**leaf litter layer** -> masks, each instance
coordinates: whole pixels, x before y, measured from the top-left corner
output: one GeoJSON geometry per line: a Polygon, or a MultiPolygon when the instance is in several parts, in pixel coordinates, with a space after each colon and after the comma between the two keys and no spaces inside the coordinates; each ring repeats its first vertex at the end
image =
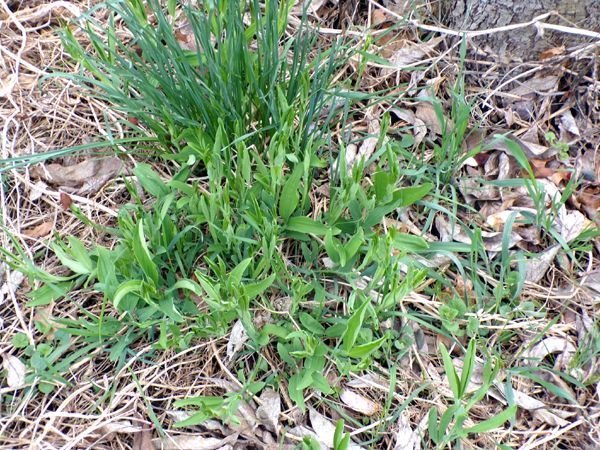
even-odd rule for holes
{"type": "MultiPolygon", "coordinates": [[[[497,442],[511,448],[597,447],[598,391],[597,175],[594,92],[593,49],[559,49],[521,76],[467,50],[441,32],[430,33],[416,20],[401,23],[398,16],[426,20],[428,4],[414,10],[349,3],[311,5],[311,24],[322,26],[317,43],[326,51],[343,31],[354,53],[330,74],[334,82],[319,107],[318,121],[284,114],[285,103],[261,104],[228,121],[222,104],[215,104],[214,132],[208,137],[190,134],[187,113],[148,111],[143,102],[109,105],[61,77],[34,83],[42,73],[73,68],[47,18],[70,13],[73,3],[55,2],[56,9],[12,2],[4,19],[14,33],[3,48],[8,49],[3,102],[3,247],[7,252],[2,281],[3,337],[2,435],[10,447],[173,448],[267,447],[275,443],[334,446],[433,448],[458,440],[472,448],[492,448],[497,442]],[[23,171],[7,171],[12,165],[46,160],[41,152],[79,145],[85,151],[23,171]],[[97,156],[94,135],[105,136],[120,152],[124,167],[120,172],[105,171],[113,150],[97,156]],[[162,146],[177,147],[179,158],[140,163],[162,146]],[[325,124],[319,145],[309,146],[300,131],[325,124]],[[208,198],[219,196],[213,207],[234,206],[207,221],[208,198]],[[244,196],[246,166],[261,190],[244,196]],[[221,159],[191,147],[194,141],[217,154],[227,145],[232,151],[221,159]],[[415,186],[425,186],[423,196],[402,203],[415,186]],[[259,155],[270,150],[268,170],[259,172],[259,155]],[[269,129],[266,117],[274,111],[281,128],[269,129]],[[55,181],[69,171],[81,173],[65,183],[55,181]],[[139,131],[151,131],[152,139],[140,142],[139,131]],[[135,279],[110,282],[112,263],[117,277],[135,279]],[[218,172],[220,167],[232,167],[236,177],[218,172]],[[249,199],[263,201],[258,215],[249,199]],[[336,426],[341,418],[349,441],[336,426]],[[229,240],[225,222],[236,229],[229,240]],[[276,241],[255,243],[269,235],[276,241]],[[159,279],[154,292],[147,283],[159,279]]],[[[193,64],[203,61],[189,39],[194,23],[178,22],[169,51],[185,48],[193,64]]],[[[292,7],[286,37],[299,33],[301,11],[292,7]]],[[[110,29],[110,15],[102,8],[94,11],[97,31],[110,29]]],[[[298,107],[309,113],[308,91],[298,88],[298,107]]],[[[119,20],[114,28],[122,40],[136,39],[119,20]]],[[[73,36],[93,56],[88,34],[80,31],[73,36]]],[[[222,74],[214,73],[212,89],[222,74]]]]}

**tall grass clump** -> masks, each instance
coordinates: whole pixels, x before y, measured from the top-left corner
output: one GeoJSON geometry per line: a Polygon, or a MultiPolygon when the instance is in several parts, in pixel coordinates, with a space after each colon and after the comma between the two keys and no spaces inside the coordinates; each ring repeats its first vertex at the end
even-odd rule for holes
{"type": "Polygon", "coordinates": [[[130,121],[159,138],[159,152],[181,154],[175,158],[189,163],[189,153],[183,150],[191,132],[200,135],[204,145],[212,146],[219,135],[223,149],[239,140],[261,147],[294,116],[293,143],[302,146],[308,145],[309,136],[323,129],[319,116],[327,102],[331,101],[330,85],[334,74],[344,62],[344,51],[336,41],[328,50],[318,51],[316,44],[317,33],[308,29],[304,20],[293,35],[287,34],[287,19],[292,3],[273,0],[217,1],[199,2],[195,7],[187,6],[180,13],[175,10],[173,1],[164,9],[158,0],[114,0],[105,4],[110,14],[108,30],[88,15],[79,29],[90,43],[85,49],[78,39],[82,34],[67,28],[64,37],[65,46],[72,57],[81,63],[82,72],[73,77],[78,83],[88,87],[91,94],[110,103],[114,108],[126,114],[130,121]]]}

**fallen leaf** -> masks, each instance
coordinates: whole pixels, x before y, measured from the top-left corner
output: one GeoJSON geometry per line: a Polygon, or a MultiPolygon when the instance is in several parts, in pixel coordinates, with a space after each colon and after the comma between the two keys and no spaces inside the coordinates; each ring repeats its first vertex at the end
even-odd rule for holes
{"type": "Polygon", "coordinates": [[[568,367],[570,360],[577,350],[575,346],[565,338],[556,336],[552,336],[544,339],[530,349],[523,352],[521,357],[528,366],[536,366],[547,356],[551,354],[559,353],[561,354],[556,363],[559,367],[557,369],[568,367]]]}
{"type": "MultiPolygon", "coordinates": [[[[511,389],[511,396],[518,407],[529,411],[538,419],[552,426],[566,426],[569,422],[550,411],[546,404],[518,390],[511,389]]],[[[504,384],[499,382],[494,383],[494,387],[501,393],[504,398],[506,398],[506,388],[504,384]]]]}
{"type": "Polygon", "coordinates": [[[358,376],[354,376],[353,379],[346,383],[346,386],[354,388],[382,388],[389,391],[389,381],[388,381],[380,375],[373,373],[366,373],[368,374],[358,376]]]}
{"type": "Polygon", "coordinates": [[[106,436],[109,436],[116,433],[131,434],[136,433],[140,433],[144,431],[143,427],[139,426],[134,426],[131,421],[127,420],[121,420],[119,421],[110,422],[104,425],[100,429],[101,433],[106,436]]]}
{"type": "Polygon", "coordinates": [[[153,448],[163,450],[215,450],[223,448],[231,448],[230,444],[234,444],[238,439],[238,434],[234,433],[222,439],[211,437],[206,437],[199,435],[174,435],[166,436],[163,438],[152,440],[153,448]]]}
{"type": "Polygon", "coordinates": [[[510,94],[521,97],[529,94],[554,92],[558,86],[559,76],[555,75],[537,75],[521,83],[516,87],[510,91],[510,94]]]}
{"type": "Polygon", "coordinates": [[[340,400],[347,406],[351,409],[364,415],[368,416],[372,416],[380,413],[382,409],[381,405],[351,390],[343,388],[340,394],[340,400]]]}
{"type": "Polygon", "coordinates": [[[377,27],[382,24],[388,21],[388,18],[384,11],[380,9],[374,9],[371,16],[371,23],[373,27],[377,27]]]}
{"type": "Polygon", "coordinates": [[[54,221],[46,221],[34,227],[23,230],[22,234],[28,237],[33,238],[38,238],[43,236],[47,236],[54,228],[54,221]]]}
{"type": "Polygon", "coordinates": [[[412,43],[408,43],[403,47],[394,52],[390,59],[390,63],[397,69],[402,69],[407,66],[423,60],[430,55],[437,46],[443,41],[444,37],[437,37],[439,38],[434,38],[429,41],[417,44],[412,43]]]}
{"type": "Polygon", "coordinates": [[[132,450],[153,450],[154,446],[152,440],[152,431],[148,429],[144,429],[139,432],[134,434],[132,450]]]}
{"type": "Polygon", "coordinates": [[[279,418],[281,411],[281,400],[279,394],[273,390],[268,388],[263,390],[263,391],[259,397],[262,403],[257,409],[256,412],[257,419],[270,431],[275,432],[278,430],[279,418]]]}
{"type": "Polygon", "coordinates": [[[528,258],[525,264],[525,281],[532,283],[538,283],[546,273],[557,254],[560,249],[560,245],[557,244],[547,249],[543,252],[531,258],[528,258]]]}
{"type": "Polygon", "coordinates": [[[72,203],[72,198],[66,193],[61,191],[59,201],[63,209],[64,210],[68,210],[70,207],[72,203]]]}
{"type": "Polygon", "coordinates": [[[3,368],[7,373],[6,378],[6,382],[9,388],[18,388],[24,385],[25,383],[26,368],[19,358],[11,355],[3,355],[3,368]]]}
{"type": "Polygon", "coordinates": [[[97,158],[85,160],[78,164],[70,166],[65,166],[55,163],[42,166],[37,166],[32,170],[32,174],[36,175],[48,183],[55,185],[66,192],[75,193],[92,193],[98,191],[101,187],[118,174],[121,170],[122,164],[119,158],[113,157],[108,158],[97,158]]]}
{"type": "Polygon", "coordinates": [[[398,420],[398,430],[395,434],[395,444],[392,450],[421,450],[421,439],[418,433],[410,427],[410,423],[403,410],[398,420]]]}
{"type": "Polygon", "coordinates": [[[242,349],[246,341],[248,341],[249,337],[241,321],[237,320],[232,328],[226,349],[227,359],[230,363],[232,361],[236,353],[242,349]]]}
{"type": "Polygon", "coordinates": [[[542,61],[546,59],[564,54],[566,49],[564,45],[556,47],[554,47],[541,52],[540,55],[539,60],[542,61]]]}
{"type": "Polygon", "coordinates": [[[452,128],[451,120],[442,118],[441,122],[437,114],[435,109],[431,102],[427,101],[420,101],[417,106],[415,113],[415,116],[423,122],[427,127],[431,131],[438,135],[442,135],[445,130],[452,128]]]}
{"type": "Polygon", "coordinates": [[[0,305],[4,302],[5,298],[7,298],[10,294],[14,294],[25,278],[22,272],[16,271],[9,271],[4,264],[0,264],[0,281],[4,278],[3,274],[6,274],[6,280],[0,287],[0,305]]]}
{"type": "Polygon", "coordinates": [[[310,407],[309,411],[309,415],[312,427],[319,441],[328,447],[333,449],[334,443],[334,439],[335,427],[326,417],[322,415],[314,409],[310,407]]]}
{"type": "Polygon", "coordinates": [[[30,194],[29,198],[32,202],[38,200],[44,193],[48,187],[48,185],[44,182],[42,180],[38,180],[35,184],[31,186],[30,194]]]}
{"type": "Polygon", "coordinates": [[[419,146],[425,137],[427,133],[427,128],[425,124],[421,119],[417,118],[413,112],[406,109],[392,108],[390,112],[394,114],[398,118],[407,123],[408,125],[412,125],[414,129],[415,146],[419,146]]]}

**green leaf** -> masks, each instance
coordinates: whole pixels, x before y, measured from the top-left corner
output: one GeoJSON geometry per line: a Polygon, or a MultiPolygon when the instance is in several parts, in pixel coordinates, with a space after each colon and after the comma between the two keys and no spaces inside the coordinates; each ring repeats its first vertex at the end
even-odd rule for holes
{"type": "Polygon", "coordinates": [[[350,318],[349,318],[346,330],[342,338],[342,347],[345,352],[349,354],[351,350],[354,345],[359,334],[363,324],[366,311],[370,303],[368,299],[364,299],[364,300],[360,307],[354,311],[350,318]]]}
{"type": "Polygon", "coordinates": [[[140,163],[135,168],[133,171],[144,190],[153,196],[159,198],[169,193],[169,189],[166,184],[162,181],[160,177],[148,164],[140,163]]]}
{"type": "Polygon", "coordinates": [[[28,307],[36,307],[50,304],[57,299],[63,297],[74,287],[75,283],[73,282],[64,282],[60,283],[50,283],[45,285],[40,288],[33,291],[28,294],[30,300],[27,304],[28,307]]]}
{"type": "Polygon", "coordinates": [[[362,228],[359,228],[357,233],[346,243],[344,250],[345,252],[346,260],[353,258],[360,248],[364,243],[364,232],[362,228]]]}
{"type": "Polygon", "coordinates": [[[472,338],[469,343],[466,353],[465,352],[464,362],[461,374],[460,385],[460,390],[459,394],[462,397],[466,391],[471,376],[474,369],[475,361],[475,343],[476,339],[472,338]]]}
{"type": "Polygon", "coordinates": [[[354,347],[348,352],[348,356],[355,358],[363,358],[367,356],[381,346],[387,339],[387,335],[386,335],[374,341],[354,347]]]}
{"type": "Polygon", "coordinates": [[[375,191],[376,201],[379,202],[383,201],[391,192],[391,185],[389,173],[381,171],[377,171],[373,176],[373,182],[375,191]]]}
{"type": "Polygon", "coordinates": [[[73,236],[68,236],[69,247],[69,251],[74,258],[85,266],[89,274],[94,270],[95,266],[90,256],[88,251],[85,247],[81,241],[73,236]]]}
{"type": "Polygon", "coordinates": [[[317,335],[321,336],[325,334],[325,329],[318,320],[317,320],[312,316],[305,312],[299,314],[299,319],[302,324],[309,331],[317,335]]]}
{"type": "Polygon", "coordinates": [[[132,245],[134,254],[144,273],[154,284],[156,287],[159,283],[159,276],[157,267],[152,258],[146,243],[145,237],[144,235],[143,220],[139,220],[137,228],[137,232],[133,237],[132,245]]]}
{"type": "Polygon", "coordinates": [[[289,219],[286,226],[286,230],[300,233],[318,235],[325,235],[331,228],[320,222],[314,220],[308,217],[296,216],[289,219]]]}
{"type": "Polygon", "coordinates": [[[393,195],[393,202],[396,208],[400,208],[408,206],[413,204],[420,200],[424,197],[431,191],[433,187],[433,183],[425,183],[421,185],[397,189],[393,195]]]}
{"type": "Polygon", "coordinates": [[[303,166],[298,166],[287,179],[282,189],[279,201],[279,215],[285,222],[294,212],[299,204],[300,181],[303,171],[303,166]]]}
{"type": "Polygon", "coordinates": [[[442,342],[440,345],[440,352],[442,356],[444,366],[450,387],[456,399],[461,399],[460,393],[459,380],[451,358],[448,351],[442,342]]]}
{"type": "Polygon", "coordinates": [[[113,300],[114,307],[118,309],[120,303],[127,294],[134,293],[140,293],[143,285],[143,281],[139,280],[129,280],[120,284],[115,293],[113,300]]]}
{"type": "Polygon", "coordinates": [[[243,289],[250,299],[252,299],[260,295],[270,287],[272,286],[277,274],[271,274],[270,276],[263,280],[257,282],[245,284],[243,289]]]}
{"type": "Polygon", "coordinates": [[[468,433],[484,433],[500,427],[505,422],[514,418],[517,410],[517,405],[512,405],[497,415],[491,418],[477,424],[465,430],[468,433]]]}
{"type": "Polygon", "coordinates": [[[181,279],[176,282],[173,286],[166,291],[166,294],[179,289],[186,290],[190,291],[197,295],[202,295],[203,291],[199,285],[191,280],[187,279],[181,279]]]}
{"type": "Polygon", "coordinates": [[[398,249],[404,252],[421,252],[426,250],[430,247],[427,241],[421,237],[405,233],[394,233],[393,247],[398,249]]]}
{"type": "Polygon", "coordinates": [[[241,285],[241,281],[244,274],[246,270],[252,261],[253,258],[250,257],[243,260],[229,273],[228,282],[233,286],[237,286],[241,285]]]}
{"type": "Polygon", "coordinates": [[[66,251],[58,244],[53,245],[53,250],[56,255],[62,264],[67,267],[73,272],[80,275],[88,275],[93,271],[86,263],[88,261],[81,261],[74,259],[70,258],[66,251]]]}
{"type": "Polygon", "coordinates": [[[342,257],[344,250],[339,240],[334,237],[331,229],[326,232],[324,241],[324,245],[328,256],[334,263],[344,265],[341,261],[345,258],[342,257]]]}
{"type": "Polygon", "coordinates": [[[11,343],[14,347],[18,349],[22,349],[25,348],[29,346],[29,339],[27,335],[24,333],[20,332],[11,337],[11,343]]]}

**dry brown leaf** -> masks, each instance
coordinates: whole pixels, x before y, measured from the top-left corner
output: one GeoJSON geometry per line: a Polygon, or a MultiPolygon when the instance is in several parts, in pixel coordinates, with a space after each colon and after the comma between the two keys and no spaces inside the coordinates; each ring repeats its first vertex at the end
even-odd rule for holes
{"type": "Polygon", "coordinates": [[[394,53],[390,58],[390,63],[397,69],[402,69],[409,65],[427,58],[442,41],[444,37],[437,37],[439,38],[434,38],[429,41],[417,44],[412,43],[408,43],[403,47],[394,52],[394,53]]]}
{"type": "Polygon", "coordinates": [[[389,381],[380,375],[373,373],[369,373],[367,374],[358,376],[354,376],[353,379],[346,383],[346,386],[354,388],[365,388],[382,387],[386,390],[389,390],[389,381]]]}
{"type": "Polygon", "coordinates": [[[319,441],[328,447],[333,449],[334,439],[335,427],[326,417],[322,415],[314,409],[310,407],[309,411],[309,415],[312,427],[319,441]]]}
{"type": "Polygon", "coordinates": [[[132,449],[135,450],[153,450],[154,448],[152,441],[152,431],[148,429],[143,430],[134,434],[132,449]]]}
{"type": "Polygon", "coordinates": [[[347,406],[351,409],[364,415],[368,416],[372,416],[380,413],[382,409],[381,405],[351,390],[344,388],[340,394],[340,400],[347,406]]]}
{"type": "Polygon", "coordinates": [[[281,400],[279,394],[273,390],[268,388],[263,390],[263,391],[259,397],[262,403],[257,409],[256,414],[258,420],[270,431],[275,432],[278,430],[279,418],[281,411],[281,400]]]}
{"type": "Polygon", "coordinates": [[[33,238],[38,238],[43,236],[47,236],[54,228],[54,221],[50,220],[42,223],[32,228],[29,228],[22,231],[22,234],[28,237],[33,238]]]}
{"type": "Polygon", "coordinates": [[[556,47],[554,47],[541,52],[539,57],[540,61],[557,56],[562,55],[564,54],[566,49],[564,45],[556,47]]]}
{"type": "Polygon", "coordinates": [[[223,448],[233,448],[230,446],[238,440],[238,434],[234,433],[222,439],[211,437],[206,437],[199,435],[186,435],[166,436],[163,438],[152,440],[153,449],[168,450],[215,450],[223,448]]]}
{"type": "Polygon", "coordinates": [[[0,280],[7,279],[0,287],[0,306],[8,296],[15,293],[17,288],[19,287],[25,278],[24,274],[18,271],[8,271],[7,266],[1,263],[0,264],[0,280]],[[6,273],[6,278],[3,277],[6,273]]]}
{"type": "Polygon", "coordinates": [[[68,194],[64,192],[60,192],[59,201],[63,210],[68,210],[70,207],[72,203],[72,199],[68,194]]]}
{"type": "Polygon", "coordinates": [[[29,198],[32,202],[38,200],[44,193],[44,192],[48,187],[48,185],[44,182],[42,180],[38,180],[35,184],[31,186],[31,188],[29,198]]]}
{"type": "Polygon", "coordinates": [[[48,183],[55,185],[67,192],[76,193],[92,193],[98,190],[121,171],[122,164],[119,158],[113,157],[108,158],[101,158],[89,159],[72,166],[65,166],[55,163],[44,166],[38,166],[32,169],[32,173],[38,176],[48,183]]]}
{"type": "MultiPolygon", "coordinates": [[[[516,405],[521,408],[529,411],[538,419],[552,426],[565,426],[570,423],[549,410],[546,404],[520,391],[512,389],[511,395],[516,405]]],[[[505,387],[504,383],[495,383],[494,386],[500,392],[504,398],[506,398],[505,387]]]]}
{"type": "Polygon", "coordinates": [[[12,73],[4,77],[0,78],[0,98],[7,98],[11,95],[13,90],[17,83],[17,74],[12,73]]]}
{"type": "Polygon", "coordinates": [[[418,432],[412,429],[404,411],[403,410],[398,420],[398,430],[395,434],[395,444],[393,450],[421,450],[421,439],[418,432]]]}
{"type": "Polygon", "coordinates": [[[433,131],[435,134],[440,135],[447,129],[452,128],[452,122],[448,119],[443,119],[443,121],[440,121],[434,107],[431,102],[425,101],[420,101],[417,106],[415,113],[415,115],[418,119],[422,120],[429,130],[433,131]]]}
{"type": "Polygon", "coordinates": [[[240,351],[249,337],[244,326],[239,319],[232,328],[226,349],[227,360],[230,362],[232,361],[236,353],[240,351]]]}
{"type": "Polygon", "coordinates": [[[414,127],[415,146],[420,145],[427,133],[427,128],[424,122],[420,119],[418,119],[412,111],[406,109],[392,108],[391,111],[396,117],[402,120],[408,124],[414,127]]]}
{"type": "Polygon", "coordinates": [[[12,355],[3,355],[3,368],[6,372],[6,382],[9,388],[17,388],[22,387],[25,383],[26,367],[19,358],[12,355]]]}
{"type": "Polygon", "coordinates": [[[557,244],[549,248],[532,258],[527,259],[525,266],[525,280],[532,283],[538,283],[546,273],[557,254],[560,249],[560,245],[557,244]]]}
{"type": "Polygon", "coordinates": [[[140,433],[144,431],[143,427],[139,426],[133,425],[131,421],[127,420],[121,420],[119,421],[109,422],[104,425],[99,429],[102,435],[108,437],[112,435],[117,433],[130,434],[136,434],[140,433]]]}
{"type": "Polygon", "coordinates": [[[522,97],[529,94],[554,92],[558,86],[559,76],[555,75],[537,75],[523,82],[509,92],[511,94],[522,97]]]}
{"type": "Polygon", "coordinates": [[[382,24],[386,23],[389,19],[385,12],[380,9],[374,9],[371,16],[371,23],[373,27],[377,27],[382,24]]]}
{"type": "Polygon", "coordinates": [[[551,354],[560,353],[561,355],[555,363],[560,366],[556,368],[560,370],[563,368],[568,366],[570,360],[577,350],[575,346],[565,338],[556,336],[552,336],[544,339],[530,349],[523,352],[521,356],[527,366],[536,366],[547,356],[551,354]]]}
{"type": "MultiPolygon", "coordinates": [[[[457,225],[454,227],[444,218],[440,214],[436,218],[436,227],[440,235],[441,242],[450,242],[455,241],[470,245],[472,242],[470,237],[457,225]]],[[[482,231],[481,234],[484,246],[487,251],[494,252],[501,251],[503,247],[504,235],[503,237],[504,232],[494,232],[482,231]]],[[[523,239],[514,231],[510,234],[508,246],[511,249],[523,239]]]]}

